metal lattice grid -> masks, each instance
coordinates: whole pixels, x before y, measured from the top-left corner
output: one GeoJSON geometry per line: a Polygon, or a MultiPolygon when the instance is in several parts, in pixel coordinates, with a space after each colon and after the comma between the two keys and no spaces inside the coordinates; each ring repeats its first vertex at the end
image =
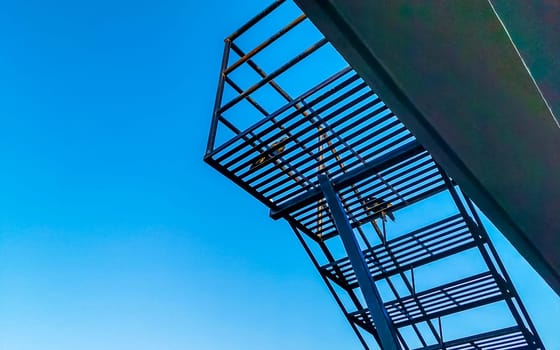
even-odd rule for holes
{"type": "Polygon", "coordinates": [[[405,349],[545,349],[488,236],[473,204],[377,95],[343,60],[292,2],[277,1],[226,39],[217,95],[205,161],[270,208],[271,218],[287,220],[365,349],[381,344],[386,335],[378,329],[366,304],[370,296],[364,293],[355,269],[342,243],[336,217],[331,211],[318,179],[320,175],[327,177],[344,211],[344,215],[357,243],[364,263],[380,297],[399,346],[405,349]],[[472,316],[502,320],[499,327],[481,330],[474,334],[462,334],[463,328],[452,323],[472,316]],[[393,214],[398,218],[395,222],[387,219],[393,214]],[[423,209],[423,216],[411,215],[423,209]],[[281,29],[270,34],[270,27],[281,29]],[[284,18],[293,18],[286,25],[284,18]]]}

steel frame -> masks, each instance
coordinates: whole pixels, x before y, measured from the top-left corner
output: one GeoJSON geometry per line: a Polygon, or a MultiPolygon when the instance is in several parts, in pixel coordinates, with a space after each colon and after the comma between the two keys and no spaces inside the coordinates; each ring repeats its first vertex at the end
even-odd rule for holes
{"type": "Polygon", "coordinates": [[[392,350],[401,350],[395,329],[384,305],[382,299],[373,279],[363,255],[362,251],[349,222],[344,208],[333,187],[331,182],[325,174],[321,174],[319,177],[320,186],[329,208],[337,229],[340,235],[352,266],[356,273],[359,286],[362,291],[372,318],[380,335],[380,338],[383,349],[392,350]]]}
{"type": "Polygon", "coordinates": [[[247,52],[235,41],[287,2],[277,0],[226,39],[206,152],[205,161],[267,206],[273,219],[286,219],[364,348],[372,347],[368,334],[384,349],[545,349],[488,235],[474,205],[368,85],[349,66],[318,82],[309,82],[308,90],[294,98],[278,83],[277,79],[309,57],[330,44],[323,38],[313,43],[268,75],[256,62],[260,54],[307,21],[304,14],[298,13],[295,19],[247,52]],[[382,198],[397,215],[443,193],[455,211],[405,233],[393,234],[383,211],[374,211],[366,205],[368,198],[382,198]],[[444,337],[445,317],[492,304],[504,305],[513,324],[507,327],[452,339],[444,337]],[[429,288],[418,289],[416,273],[431,264],[450,259],[465,252],[476,253],[484,264],[484,271],[429,288]],[[247,101],[262,117],[247,128],[238,127],[224,115],[247,101]],[[255,92],[268,86],[286,103],[270,113],[259,101],[255,92]],[[261,79],[245,90],[236,82],[232,74],[242,67],[248,67],[261,79]],[[217,133],[224,128],[232,135],[217,145],[217,133]],[[235,92],[236,96],[224,103],[225,88],[235,92]],[[381,296],[376,286],[383,282],[388,292],[381,296]],[[334,249],[335,244],[342,244],[344,251],[334,249]],[[231,64],[232,53],[239,57],[231,64]]]}

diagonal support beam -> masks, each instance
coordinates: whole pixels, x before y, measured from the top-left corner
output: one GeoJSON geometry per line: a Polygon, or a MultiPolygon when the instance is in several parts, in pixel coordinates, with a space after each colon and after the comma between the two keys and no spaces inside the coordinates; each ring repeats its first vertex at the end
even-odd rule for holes
{"type": "Polygon", "coordinates": [[[323,193],[342,241],[351,263],[356,273],[357,279],[381,340],[381,345],[384,350],[401,350],[397,337],[396,331],[383,305],[383,302],[370,273],[359,245],[353,231],[341,202],[331,182],[326,174],[319,174],[319,181],[320,187],[323,193]]]}

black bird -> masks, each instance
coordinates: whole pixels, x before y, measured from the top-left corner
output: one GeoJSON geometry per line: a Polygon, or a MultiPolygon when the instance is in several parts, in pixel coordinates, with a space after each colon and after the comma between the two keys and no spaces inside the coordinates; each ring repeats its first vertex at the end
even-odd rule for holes
{"type": "Polygon", "coordinates": [[[374,214],[381,213],[383,218],[387,215],[394,223],[395,217],[391,209],[392,204],[387,202],[381,198],[377,198],[373,196],[370,196],[365,198],[365,208],[369,211],[373,211],[374,214]]]}
{"type": "Polygon", "coordinates": [[[286,145],[286,144],[279,145],[283,142],[287,140],[287,137],[283,137],[283,138],[275,142],[270,145],[271,150],[270,153],[265,154],[258,158],[251,164],[250,169],[253,169],[263,164],[269,159],[280,154],[285,151],[286,145]]]}

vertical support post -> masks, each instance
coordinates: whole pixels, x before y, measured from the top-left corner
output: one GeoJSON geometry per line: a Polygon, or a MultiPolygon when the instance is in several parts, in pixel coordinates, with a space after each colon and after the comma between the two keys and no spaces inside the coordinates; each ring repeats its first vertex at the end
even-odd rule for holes
{"type": "Polygon", "coordinates": [[[415,281],[414,271],[414,267],[411,267],[411,271],[412,287],[412,293],[415,297],[416,294],[415,281]]]}
{"type": "Polygon", "coordinates": [[[441,345],[443,345],[444,341],[442,326],[441,317],[438,317],[438,324],[440,336],[441,345]]]}
{"type": "Polygon", "coordinates": [[[386,226],[386,220],[385,215],[386,214],[382,213],[382,219],[383,237],[383,244],[386,245],[387,243],[386,226]]]}
{"type": "Polygon", "coordinates": [[[382,350],[402,350],[398,341],[396,331],[384,307],[380,294],[376,287],[372,276],[365,261],[363,254],[357,241],[344,209],[335,190],[326,174],[320,174],[318,178],[320,186],[332,215],[334,222],[342,241],[352,266],[356,273],[359,285],[361,289],[370,313],[380,337],[382,350]]]}
{"type": "Polygon", "coordinates": [[[224,52],[223,53],[219,79],[218,84],[213,113],[209,134],[207,146],[206,151],[206,157],[213,151],[214,147],[218,123],[220,115],[219,111],[221,107],[225,80],[225,72],[229,60],[229,56],[231,45],[231,41],[229,38],[225,40],[224,52]]]}

